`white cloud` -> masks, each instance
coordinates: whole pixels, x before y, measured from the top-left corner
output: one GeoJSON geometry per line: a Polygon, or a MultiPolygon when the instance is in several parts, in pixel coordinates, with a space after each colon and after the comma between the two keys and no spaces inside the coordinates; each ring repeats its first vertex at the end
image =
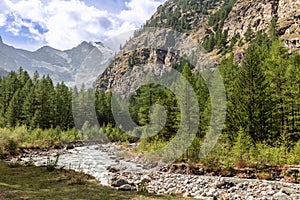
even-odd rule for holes
{"type": "Polygon", "coordinates": [[[131,0],[125,4],[128,9],[120,11],[118,14],[108,13],[107,11],[91,6],[86,5],[83,0],[21,0],[17,1],[7,0],[0,0],[1,4],[0,13],[0,27],[5,26],[7,31],[15,35],[26,34],[25,36],[32,38],[40,43],[43,43],[59,49],[66,49],[74,47],[83,41],[91,41],[102,40],[107,37],[118,34],[130,31],[137,28],[147,20],[152,14],[160,3],[158,0],[131,0]],[[5,22],[8,15],[14,16],[14,21],[9,23],[5,22]],[[25,26],[29,33],[21,33],[21,31],[25,26]],[[42,28],[36,28],[37,23],[42,28]],[[48,30],[45,33],[39,29],[48,30]]]}
{"type": "Polygon", "coordinates": [[[47,7],[48,12],[50,16],[47,22],[47,27],[49,31],[45,34],[45,38],[49,45],[58,48],[62,48],[64,49],[73,47],[78,44],[84,40],[96,40],[106,31],[105,28],[106,24],[112,23],[108,13],[105,11],[101,11],[93,7],[88,7],[82,2],[75,0],[64,2],[53,0],[47,7]]]}
{"type": "Polygon", "coordinates": [[[161,4],[161,2],[154,0],[130,0],[132,1],[128,2],[125,3],[128,9],[129,10],[124,10],[119,14],[119,18],[123,19],[123,20],[131,23],[137,25],[143,24],[153,13],[156,8],[161,4]]]}
{"type": "Polygon", "coordinates": [[[5,25],[6,19],[5,15],[1,14],[0,15],[0,27],[5,25]]]}
{"type": "Polygon", "coordinates": [[[0,9],[0,27],[5,25],[6,19],[6,15],[10,9],[10,8],[7,4],[7,0],[0,0],[0,6],[1,4],[0,9]]]}
{"type": "Polygon", "coordinates": [[[33,21],[41,23],[43,25],[45,25],[45,18],[47,13],[45,12],[45,8],[43,4],[40,0],[22,0],[15,3],[10,2],[8,3],[10,7],[12,12],[17,13],[24,18],[29,19],[33,21]]]}

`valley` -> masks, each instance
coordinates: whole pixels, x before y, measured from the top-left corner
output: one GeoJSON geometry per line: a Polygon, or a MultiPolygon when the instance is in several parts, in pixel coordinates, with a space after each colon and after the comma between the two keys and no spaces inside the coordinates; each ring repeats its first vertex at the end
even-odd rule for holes
{"type": "Polygon", "coordinates": [[[84,42],[69,50],[59,50],[46,46],[32,52],[8,46],[0,37],[0,166],[1,170],[0,191],[7,198],[17,199],[22,190],[30,198],[46,198],[48,194],[55,194],[56,185],[67,191],[60,193],[66,199],[72,190],[80,191],[94,198],[113,199],[168,199],[179,198],[216,199],[300,199],[300,177],[300,20],[300,0],[251,0],[247,2],[240,0],[166,0],[157,10],[117,51],[105,42],[84,42]],[[20,177],[20,182],[6,178],[20,170],[27,174],[32,170],[41,175],[37,187],[43,187],[42,178],[53,183],[41,193],[34,194],[27,188],[20,188],[18,184],[32,185],[33,180],[20,177]],[[48,169],[54,173],[55,180],[49,178],[48,169]],[[95,194],[95,190],[105,191],[102,196],[95,194]],[[126,190],[125,194],[115,190],[126,190]],[[100,183],[112,188],[99,186],[100,183]],[[161,195],[169,196],[154,196],[150,193],[161,195]]]}

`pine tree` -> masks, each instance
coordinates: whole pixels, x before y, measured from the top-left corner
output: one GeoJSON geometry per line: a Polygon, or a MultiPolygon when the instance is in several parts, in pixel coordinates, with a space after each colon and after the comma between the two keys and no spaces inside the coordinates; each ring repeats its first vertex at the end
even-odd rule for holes
{"type": "MultiPolygon", "coordinates": [[[[179,129],[177,132],[181,138],[183,140],[178,143],[183,142],[179,148],[180,149],[185,148],[185,145],[192,142],[194,139],[198,130],[199,120],[199,109],[198,100],[193,87],[196,84],[189,65],[186,61],[183,66],[182,77],[187,80],[184,81],[179,79],[178,80],[173,87],[176,92],[176,97],[178,101],[180,108],[180,112],[178,118],[181,120],[179,129]]],[[[185,159],[189,160],[191,159],[190,154],[189,148],[188,146],[185,155],[185,159]]]]}
{"type": "Polygon", "coordinates": [[[262,70],[262,65],[257,52],[258,47],[252,44],[248,48],[238,75],[236,95],[238,99],[237,107],[236,108],[240,115],[239,124],[252,138],[255,141],[262,141],[267,139],[268,135],[268,120],[270,117],[270,107],[267,89],[269,85],[266,79],[265,75],[262,70]]]}
{"type": "Polygon", "coordinates": [[[54,106],[54,114],[53,118],[54,118],[53,126],[55,127],[59,126],[62,130],[66,130],[72,128],[73,126],[73,117],[71,101],[72,101],[71,97],[71,93],[68,88],[64,83],[60,83],[59,85],[58,83],[55,89],[54,106]]]}
{"type": "Polygon", "coordinates": [[[279,40],[274,40],[270,49],[269,54],[267,58],[264,62],[265,69],[268,76],[268,79],[271,83],[269,88],[270,96],[272,100],[273,104],[272,109],[272,136],[278,138],[284,135],[285,138],[289,138],[292,133],[294,128],[293,124],[294,116],[293,118],[294,113],[295,101],[299,96],[299,92],[297,93],[297,88],[299,90],[299,81],[295,76],[299,70],[296,63],[291,64],[290,61],[291,59],[286,49],[284,48],[279,40]]]}
{"type": "Polygon", "coordinates": [[[42,79],[36,82],[35,93],[35,104],[36,102],[35,109],[35,113],[32,119],[31,123],[33,127],[38,127],[44,129],[45,129],[53,127],[54,119],[54,93],[55,95],[54,87],[52,81],[49,76],[45,77],[43,75],[42,79]]]}
{"type": "Polygon", "coordinates": [[[253,36],[253,32],[250,26],[248,26],[248,27],[245,34],[245,38],[246,42],[250,42],[252,40],[254,35],[253,36]]]}
{"type": "Polygon", "coordinates": [[[207,116],[204,115],[204,112],[207,106],[208,101],[209,97],[209,92],[205,81],[203,77],[204,76],[204,72],[200,73],[202,74],[198,73],[194,75],[195,83],[194,87],[198,100],[200,114],[199,117],[199,127],[197,135],[197,137],[202,138],[205,136],[207,129],[208,124],[207,121],[207,116]]]}
{"type": "Polygon", "coordinates": [[[21,113],[22,124],[27,124],[25,125],[30,126],[31,120],[34,114],[34,86],[31,79],[28,79],[25,85],[21,90],[23,101],[21,112],[22,114],[21,113]]]}
{"type": "Polygon", "coordinates": [[[238,67],[237,63],[234,62],[234,56],[232,53],[230,57],[225,59],[220,63],[219,70],[222,76],[226,90],[227,102],[227,115],[224,129],[223,132],[226,136],[226,137],[230,142],[234,141],[236,137],[237,136],[232,133],[237,133],[240,127],[239,127],[238,123],[237,123],[240,116],[236,106],[238,104],[239,100],[239,96],[236,96],[236,84],[238,67]]]}
{"type": "Polygon", "coordinates": [[[21,102],[20,89],[18,89],[14,94],[11,100],[10,100],[8,108],[5,114],[7,121],[7,125],[10,127],[14,127],[18,125],[19,125],[21,116],[21,107],[22,103],[21,102]]]}

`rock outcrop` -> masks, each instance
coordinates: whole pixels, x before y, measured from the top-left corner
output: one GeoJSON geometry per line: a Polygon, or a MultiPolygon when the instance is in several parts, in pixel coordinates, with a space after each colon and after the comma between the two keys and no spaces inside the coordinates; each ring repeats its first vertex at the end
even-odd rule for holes
{"type": "Polygon", "coordinates": [[[277,25],[279,32],[281,36],[285,41],[285,43],[288,48],[295,49],[299,52],[300,52],[300,1],[298,0],[280,0],[278,6],[278,10],[277,14],[278,16],[277,25]]]}
{"type": "Polygon", "coordinates": [[[232,9],[228,17],[225,21],[224,25],[223,30],[228,30],[228,41],[236,34],[240,34],[241,37],[245,37],[248,27],[254,32],[261,31],[268,32],[271,26],[272,20],[274,19],[276,23],[276,29],[288,48],[298,50],[300,53],[300,0],[252,0],[250,1],[238,0],[232,9]]]}
{"type": "Polygon", "coordinates": [[[153,73],[159,76],[163,74],[167,69],[173,67],[170,65],[179,62],[179,57],[169,51],[158,49],[160,50],[154,49],[142,48],[131,51],[127,51],[115,58],[113,63],[111,63],[99,79],[98,81],[99,85],[96,85],[98,88],[111,90],[112,89],[122,95],[122,94],[134,92],[132,86],[137,82],[145,81],[141,79],[143,78],[142,74],[148,72],[153,69],[148,64],[158,65],[161,67],[154,67],[155,71],[153,73]]]}

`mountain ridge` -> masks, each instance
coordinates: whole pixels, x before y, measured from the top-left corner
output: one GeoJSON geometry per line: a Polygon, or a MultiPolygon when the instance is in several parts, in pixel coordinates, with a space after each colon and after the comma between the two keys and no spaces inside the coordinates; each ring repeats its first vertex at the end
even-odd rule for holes
{"type": "Polygon", "coordinates": [[[103,62],[109,60],[114,55],[114,51],[109,48],[104,46],[102,42],[88,42],[84,41],[75,47],[67,50],[59,50],[48,46],[44,46],[34,51],[30,51],[13,47],[4,43],[0,35],[0,61],[1,59],[0,67],[8,71],[16,71],[20,66],[31,74],[32,76],[36,70],[42,75],[50,75],[54,82],[55,83],[63,81],[70,87],[77,86],[84,84],[91,87],[96,77],[95,72],[96,68],[98,73],[102,73],[105,67],[103,62]],[[96,53],[98,63],[94,62],[90,66],[88,62],[92,62],[91,59],[88,59],[89,55],[96,53]],[[82,68],[91,68],[92,73],[89,73],[88,70],[82,68]],[[80,80],[76,77],[79,76],[85,80],[80,80]]]}

